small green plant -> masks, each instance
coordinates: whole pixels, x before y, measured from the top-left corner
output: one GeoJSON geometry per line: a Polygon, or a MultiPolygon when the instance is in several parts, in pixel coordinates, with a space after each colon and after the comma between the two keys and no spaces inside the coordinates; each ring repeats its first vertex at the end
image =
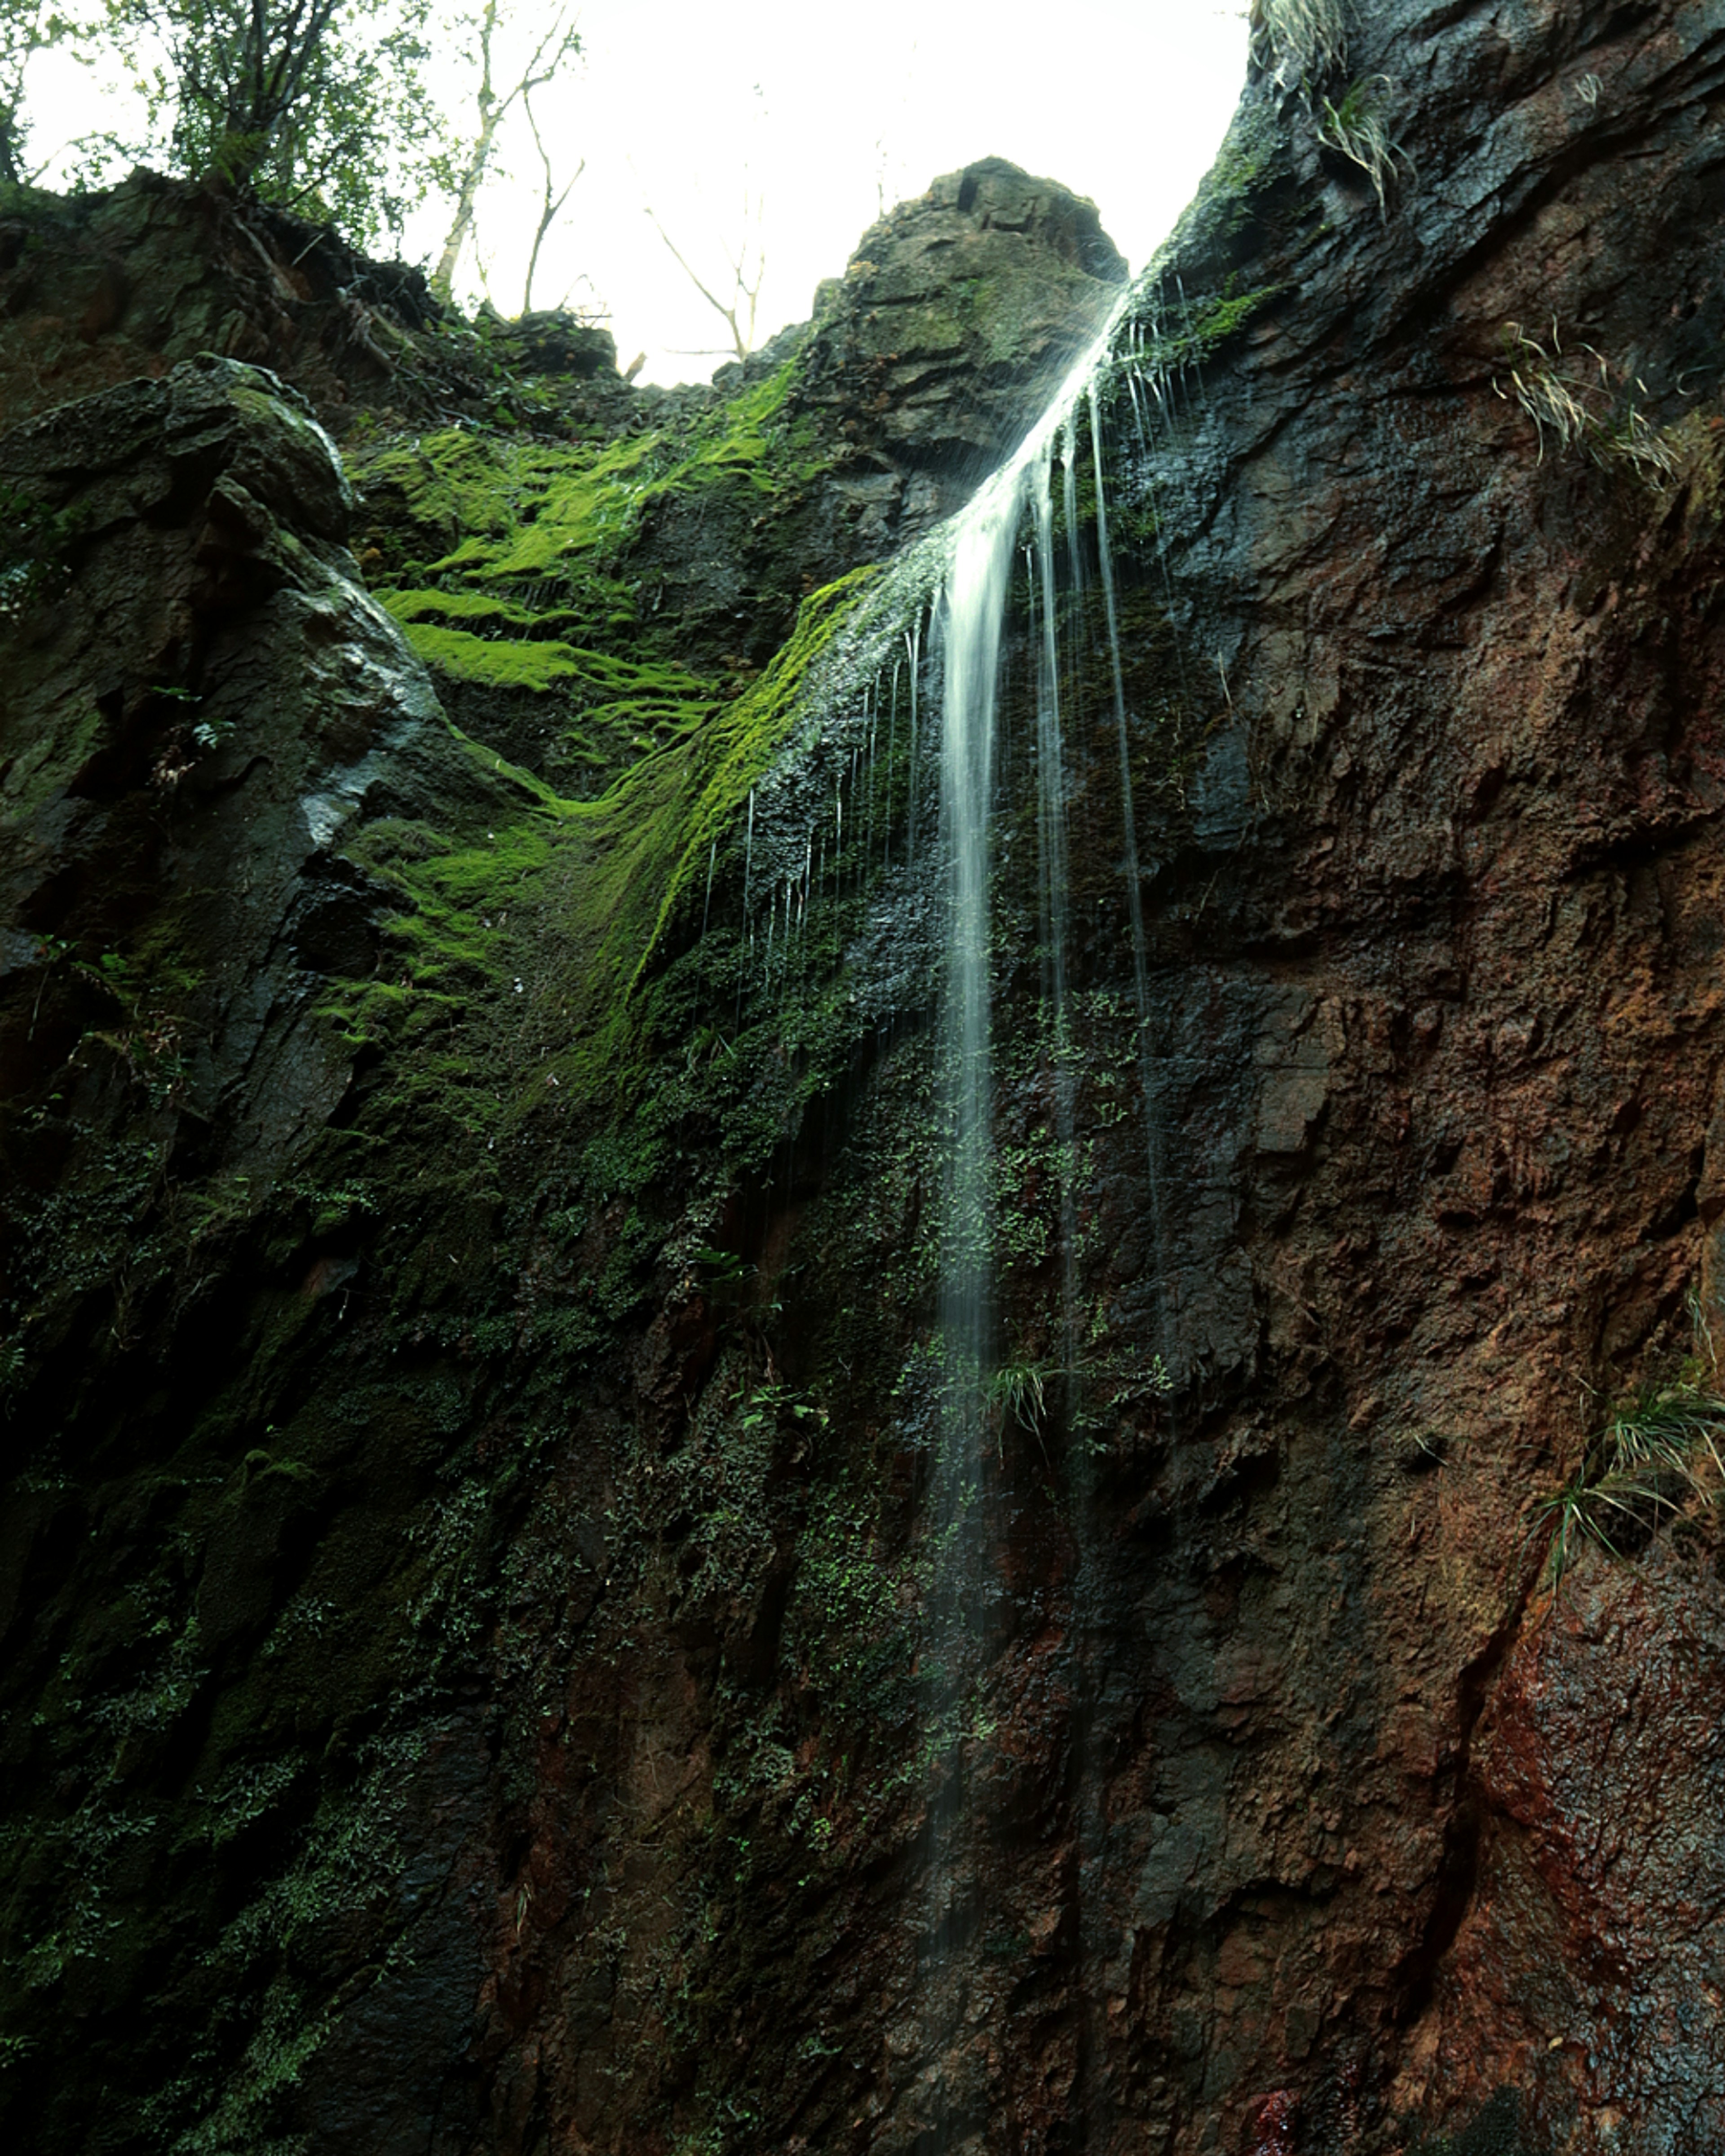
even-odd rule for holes
{"type": "Polygon", "coordinates": [[[1584,1543],[1592,1543],[1615,1558],[1623,1556],[1622,1543],[1654,1531],[1664,1517],[1682,1512],[1697,1502],[1717,1503],[1725,1491],[1725,1400],[1702,1380],[1706,1373],[1693,1362],[1675,1383],[1645,1391],[1618,1410],[1589,1447],[1574,1475],[1535,1502],[1528,1540],[1548,1536],[1545,1578],[1553,1592],[1584,1543]]]}
{"type": "Polygon", "coordinates": [[[1610,363],[1591,346],[1581,345],[1579,357],[1565,353],[1555,321],[1547,344],[1527,335],[1518,324],[1510,323],[1506,332],[1507,388],[1502,377],[1493,384],[1497,395],[1517,403],[1535,425],[1538,462],[1543,462],[1549,438],[1562,453],[1580,449],[1601,467],[1627,466],[1639,478],[1659,490],[1677,478],[1683,460],[1681,445],[1670,429],[1658,428],[1627,392],[1649,393],[1640,377],[1615,381],[1610,363]]]}
{"type": "Polygon", "coordinates": [[[1395,180],[1398,165],[1412,162],[1389,135],[1383,116],[1383,100],[1394,88],[1388,77],[1378,75],[1362,79],[1350,86],[1338,105],[1324,97],[1317,128],[1318,141],[1363,172],[1375,194],[1381,217],[1387,218],[1389,192],[1395,180]]]}
{"type": "Polygon", "coordinates": [[[744,1400],[739,1426],[745,1433],[776,1424],[782,1414],[788,1414],[798,1421],[815,1421],[824,1429],[830,1419],[827,1410],[801,1397],[786,1384],[768,1382],[752,1387],[744,1400]]]}
{"type": "Polygon", "coordinates": [[[0,480],[0,623],[18,618],[39,599],[54,594],[65,582],[69,552],[81,529],[86,512],[81,506],[58,512],[12,484],[0,480]]]}
{"type": "Polygon", "coordinates": [[[1008,1421],[1016,1421],[1028,1434],[1039,1436],[1046,1410],[1045,1380],[1060,1373],[1046,1365],[1028,1362],[1002,1365],[987,1381],[984,1395],[986,1407],[1003,1433],[1008,1421]]]}

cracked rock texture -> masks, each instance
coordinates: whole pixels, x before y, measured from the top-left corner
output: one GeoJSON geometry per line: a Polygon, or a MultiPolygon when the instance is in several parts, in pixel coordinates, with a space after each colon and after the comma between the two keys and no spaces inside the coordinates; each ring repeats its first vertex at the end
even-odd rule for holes
{"type": "MultiPolygon", "coordinates": [[[[1390,0],[1354,19],[1345,67],[1303,90],[1266,44],[1215,170],[1101,395],[1150,1019],[1136,1002],[1096,490],[1081,456],[1061,610],[1072,834],[1070,1041],[1050,1035],[1034,860],[1040,623],[1009,619],[1003,664],[995,1081],[1004,1377],[975,1490],[991,1553],[957,1731],[929,1732],[926,1487],[941,1416],[934,1249],[942,1181],[907,683],[785,731],[770,669],[702,696],[697,724],[614,750],[603,793],[571,802],[539,735],[448,724],[408,634],[344,545],[350,524],[379,557],[405,512],[357,506],[326,437],[278,380],[230,358],[68,377],[56,404],[0,444],[29,543],[3,557],[6,2132],[46,2151],[1708,2156],[1723,2142],[1721,1537],[1711,1507],[1646,1532],[1624,1563],[1586,1549],[1553,1592],[1532,1503],[1582,1460],[1615,1399],[1671,1378],[1721,1322],[1725,1209],[1725,3],[1390,0]],[[841,789],[852,847],[812,875],[794,955],[762,975],[773,801],[841,789]],[[1385,210],[1312,116],[1366,91],[1398,148],[1385,210]],[[1070,1070],[1078,1158],[1057,1144],[1060,1070],[1070,1070]]],[[[947,505],[1024,418],[1038,373],[1081,344],[1118,275],[1085,206],[992,162],[886,221],[793,347],[690,407],[613,640],[425,561],[417,598],[612,667],[711,645],[721,571],[701,557],[701,455],[725,486],[768,453],[699,429],[787,366],[824,460],[811,490],[884,481],[873,521],[767,505],[727,604],[782,639],[799,592],[876,557],[947,505]],[[1040,234],[1052,296],[998,317],[970,280],[1040,234]]]]}

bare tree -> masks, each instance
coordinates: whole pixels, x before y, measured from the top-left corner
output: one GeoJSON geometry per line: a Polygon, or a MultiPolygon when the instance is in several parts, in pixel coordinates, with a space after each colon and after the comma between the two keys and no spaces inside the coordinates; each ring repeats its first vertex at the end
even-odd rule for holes
{"type": "Polygon", "coordinates": [[[523,292],[522,313],[531,312],[533,288],[543,239],[586,167],[584,158],[579,162],[567,183],[556,194],[552,161],[546,148],[532,110],[530,90],[522,92],[522,106],[543,171],[542,206],[531,249],[523,292]]]}
{"type": "Polygon", "coordinates": [[[529,100],[533,91],[549,84],[582,48],[572,0],[557,8],[511,88],[501,95],[494,80],[495,46],[501,14],[501,0],[485,0],[479,23],[480,78],[476,96],[479,122],[455,182],[456,211],[431,282],[434,291],[444,299],[449,298],[458,261],[472,228],[478,193],[493,154],[501,126],[516,102],[529,100]]]}
{"type": "Polygon", "coordinates": [[[764,197],[758,190],[752,196],[745,185],[742,237],[736,248],[724,250],[732,276],[728,295],[722,298],[705,281],[676,244],[650,205],[645,212],[664,243],[696,289],[726,324],[736,358],[745,358],[753,348],[760,294],[767,266],[764,244],[764,197]]]}

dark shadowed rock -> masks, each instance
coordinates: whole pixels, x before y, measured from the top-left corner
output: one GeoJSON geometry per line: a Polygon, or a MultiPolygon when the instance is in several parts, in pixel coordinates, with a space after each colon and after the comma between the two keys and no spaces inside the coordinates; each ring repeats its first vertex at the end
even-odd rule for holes
{"type": "Polygon", "coordinates": [[[361,586],[344,542],[353,501],[331,444],[297,395],[262,369],[208,358],[56,408],[0,439],[0,465],[29,509],[27,531],[14,539],[0,729],[0,861],[10,972],[33,983],[27,1002],[0,1023],[0,1059],[14,1084],[54,1068],[78,1040],[46,1130],[90,1123],[80,1144],[116,1143],[129,1089],[142,1079],[155,1101],[145,1119],[162,1160],[188,1142],[236,1175],[274,1178],[305,1150],[341,1097],[350,1065],[313,1010],[324,976],[372,972],[382,901],[336,850],[368,817],[426,808],[449,786],[484,792],[456,752],[424,673],[361,586]],[[122,948],[151,950],[153,960],[109,958],[122,948]]]}
{"type": "Polygon", "coordinates": [[[822,287],[798,393],[828,416],[845,440],[885,464],[972,482],[1015,444],[1035,404],[1098,327],[1127,275],[1127,264],[1102,230],[1094,203],[993,157],[936,180],[924,196],[899,206],[862,238],[842,279],[822,287]]]}
{"type": "Polygon", "coordinates": [[[562,311],[544,311],[493,322],[490,329],[493,347],[499,358],[518,372],[530,377],[588,378],[616,372],[617,354],[614,339],[608,330],[562,311]]]}
{"type": "MultiPolygon", "coordinates": [[[[45,415],[0,448],[28,502],[0,558],[0,1363],[18,1467],[0,1510],[0,1775],[8,1830],[0,2129],[41,2156],[429,2150],[435,2156],[1710,2156],[1725,2143],[1722,1537],[1716,1507],[1615,1529],[1632,1568],[1589,1550],[1554,1592],[1542,1568],[1541,1497],[1599,1455],[1612,1402],[1676,1382],[1721,1387],[1710,1347],[1725,1286],[1725,8],[1676,1],[1352,10],[1353,51],[1332,77],[1260,67],[1202,200],[1098,387],[1115,582],[1098,575],[1099,499],[1083,445],[1059,612],[1071,1033],[1049,1022],[1046,891],[1037,875],[1040,609],[1009,613],[1001,674],[994,978],[1000,1412],[973,1463],[992,1530],[962,1726],[931,1732],[918,1626],[937,1557],[922,1509],[949,1373],[937,1303],[942,1163],[927,924],[936,911],[930,637],[897,635],[798,732],[787,684],[868,578],[806,585],[875,561],[970,484],[1108,302],[1114,264],[1072,199],[997,164],[946,182],[874,234],[807,338],[640,408],[652,428],[380,427],[355,526],[385,608],[358,589],[324,436],[275,382],[223,361],[170,370],[45,415]],[[1382,206],[1333,116],[1375,99],[1396,150],[1382,206]],[[444,727],[409,648],[460,686],[482,747],[444,727]],[[928,1834],[944,1776],[967,1783],[936,1866],[928,1834]]],[[[148,279],[118,258],[71,302],[50,279],[7,333],[49,355],[85,322],[117,364],[148,279]]]]}
{"type": "MultiPolygon", "coordinates": [[[[307,398],[322,424],[339,437],[362,411],[420,424],[474,411],[495,413],[500,376],[487,342],[434,296],[421,270],[372,259],[347,245],[333,229],[213,185],[175,180],[141,168],[114,188],[70,198],[18,189],[0,213],[0,427],[141,374],[156,377],[204,352],[270,368],[307,398]]],[[[551,312],[495,328],[522,377],[539,372],[558,387],[555,411],[574,427],[616,424],[629,406],[608,334],[551,312]]]]}

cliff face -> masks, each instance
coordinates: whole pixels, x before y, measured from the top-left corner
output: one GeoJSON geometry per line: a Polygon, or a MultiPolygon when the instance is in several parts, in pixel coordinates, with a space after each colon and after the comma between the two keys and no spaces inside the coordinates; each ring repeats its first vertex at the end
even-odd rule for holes
{"type": "Polygon", "coordinates": [[[1722,1067],[1719,443],[1725,439],[1716,106],[1725,92],[1725,6],[1518,8],[1391,1],[1355,25],[1345,69],[1266,65],[1164,273],[1136,301],[1096,418],[1113,537],[1135,847],[1123,825],[1096,490],[1075,444],[1059,614],[1071,831],[1069,1031],[1050,1029],[1036,823],[1037,666],[1044,624],[1014,614],[1003,665],[994,1139],[1001,1366],[975,1481],[993,1553],[955,1728],[931,1729],[923,1626],[942,1559],[926,1493],[941,1419],[933,800],[916,761],[919,593],[868,644],[869,565],[926,529],[1078,346],[1115,269],[1081,206],[990,165],[897,216],[804,335],[706,398],[505,368],[512,424],[440,424],[394,388],[377,423],[344,393],[347,477],[293,393],[233,361],[117,357],[0,445],[22,535],[3,562],[7,1384],[15,1477],[5,1513],[8,2128],[34,2148],[718,2153],[773,2148],[1695,2152],[1725,2143],[1717,1970],[1725,1953],[1719,1541],[1709,1509],[1621,1526],[1632,1565],[1584,1547],[1553,1588],[1542,1494],[1587,1462],[1597,1483],[1613,1402],[1712,1399],[1722,1067]],[[970,314],[942,328],[940,248],[971,249],[970,314]],[[1137,856],[1150,1023],[1141,1025],[1124,863],[1137,856]],[[1035,236],[1004,311],[978,264],[1035,236]]]}

